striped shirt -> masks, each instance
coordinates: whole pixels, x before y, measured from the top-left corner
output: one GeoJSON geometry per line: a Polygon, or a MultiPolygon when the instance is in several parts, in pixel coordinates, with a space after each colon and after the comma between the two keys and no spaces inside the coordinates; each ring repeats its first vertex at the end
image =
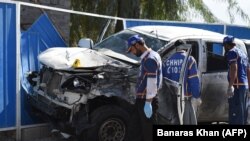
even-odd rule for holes
{"type": "Polygon", "coordinates": [[[139,74],[137,80],[136,90],[137,98],[146,99],[150,99],[156,96],[157,92],[161,85],[162,77],[162,69],[161,71],[162,66],[161,59],[158,53],[150,49],[150,50],[144,52],[141,56],[141,64],[139,74]]]}

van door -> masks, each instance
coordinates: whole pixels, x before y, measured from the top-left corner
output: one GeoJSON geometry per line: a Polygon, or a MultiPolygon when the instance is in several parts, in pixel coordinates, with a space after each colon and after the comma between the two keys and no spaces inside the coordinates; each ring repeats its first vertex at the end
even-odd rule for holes
{"type": "Polygon", "coordinates": [[[201,71],[201,84],[202,82],[201,92],[202,104],[199,110],[198,121],[202,122],[203,121],[227,121],[228,105],[226,94],[225,96],[228,84],[227,77],[227,64],[226,60],[224,56],[224,49],[222,44],[221,43],[211,42],[203,42],[203,46],[205,49],[202,55],[204,58],[204,66],[205,64],[203,71],[201,71]]]}

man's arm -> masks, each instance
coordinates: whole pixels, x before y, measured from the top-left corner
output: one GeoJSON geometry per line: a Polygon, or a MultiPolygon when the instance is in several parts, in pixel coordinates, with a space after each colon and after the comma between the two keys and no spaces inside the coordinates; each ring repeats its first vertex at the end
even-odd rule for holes
{"type": "Polygon", "coordinates": [[[151,104],[154,97],[156,96],[157,92],[157,71],[158,65],[156,61],[156,60],[149,58],[144,62],[144,68],[146,72],[147,79],[146,92],[146,99],[144,107],[144,112],[147,118],[151,118],[151,117],[153,113],[152,106],[151,104]]]}
{"type": "Polygon", "coordinates": [[[237,78],[237,70],[238,72],[237,67],[238,54],[234,51],[229,51],[227,56],[227,60],[229,64],[229,75],[228,73],[229,77],[229,84],[228,88],[231,88],[232,87],[234,83],[236,78],[237,78]]]}
{"type": "Polygon", "coordinates": [[[232,87],[234,83],[236,78],[237,78],[237,70],[238,72],[237,67],[237,62],[233,62],[235,63],[230,64],[230,69],[229,73],[230,71],[229,78],[230,78],[229,83],[229,87],[232,87]]]}
{"type": "Polygon", "coordinates": [[[192,93],[192,97],[191,102],[194,110],[196,114],[197,114],[199,106],[201,105],[202,101],[200,97],[200,82],[198,74],[198,70],[196,60],[192,57],[190,57],[188,71],[188,83],[190,90],[189,88],[191,95],[192,93]]]}
{"type": "Polygon", "coordinates": [[[198,74],[198,70],[196,60],[192,57],[190,57],[189,60],[189,65],[187,69],[188,69],[188,80],[187,78],[188,84],[188,92],[191,93],[194,98],[199,98],[200,96],[200,82],[198,74]]]}
{"type": "Polygon", "coordinates": [[[151,102],[154,97],[156,96],[157,92],[157,71],[158,67],[157,62],[153,59],[150,58],[145,61],[145,69],[147,72],[147,80],[146,97],[146,101],[151,102]]]}
{"type": "Polygon", "coordinates": [[[248,64],[247,68],[247,72],[248,84],[250,90],[250,65],[249,67],[250,64],[248,64]]]}
{"type": "Polygon", "coordinates": [[[250,64],[248,64],[247,68],[247,72],[248,86],[249,92],[248,93],[248,97],[250,97],[250,64]]]}

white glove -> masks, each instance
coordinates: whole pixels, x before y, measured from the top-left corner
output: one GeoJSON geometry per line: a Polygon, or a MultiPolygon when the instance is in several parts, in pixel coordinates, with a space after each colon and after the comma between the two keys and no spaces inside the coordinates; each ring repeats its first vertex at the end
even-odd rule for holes
{"type": "Polygon", "coordinates": [[[201,98],[192,98],[191,101],[193,107],[196,114],[197,115],[198,110],[199,106],[203,103],[202,102],[201,98]]]}
{"type": "Polygon", "coordinates": [[[232,98],[234,95],[234,87],[232,86],[230,87],[228,87],[227,92],[227,96],[228,98],[232,98]]]}

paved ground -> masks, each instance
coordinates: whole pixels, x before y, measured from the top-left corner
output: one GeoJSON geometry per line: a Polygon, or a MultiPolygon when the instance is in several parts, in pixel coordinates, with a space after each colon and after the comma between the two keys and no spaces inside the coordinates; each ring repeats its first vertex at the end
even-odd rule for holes
{"type": "MultiPolygon", "coordinates": [[[[57,133],[57,134],[52,135],[51,137],[47,137],[40,139],[34,140],[37,141],[77,141],[77,139],[73,138],[64,139],[61,135],[57,133]]],[[[212,122],[214,123],[210,123],[213,124],[229,124],[226,122],[212,122]]],[[[249,113],[248,122],[249,124],[247,125],[250,125],[250,108],[249,106],[249,111],[248,109],[249,113]]]]}
{"type": "Polygon", "coordinates": [[[30,141],[76,141],[78,140],[74,137],[69,137],[67,138],[63,137],[63,135],[58,132],[56,133],[51,134],[49,137],[46,137],[44,138],[33,140],[30,141]]]}
{"type": "MultiPolygon", "coordinates": [[[[78,141],[73,137],[67,138],[67,139],[62,136],[62,135],[58,133],[54,133],[49,135],[48,136],[37,139],[23,140],[24,141],[78,141]]],[[[0,132],[0,141],[15,141],[15,134],[10,133],[6,132],[0,132]]]]}
{"type": "MultiPolygon", "coordinates": [[[[45,137],[37,139],[27,140],[25,141],[76,141],[78,140],[74,138],[76,137],[71,137],[67,139],[63,138],[63,136],[58,132],[54,132],[52,135],[52,133],[49,135],[45,137]]],[[[0,132],[0,141],[15,141],[15,134],[11,132],[10,133],[6,132],[0,132]]],[[[229,123],[223,122],[214,122],[211,124],[227,124],[229,123]]],[[[250,106],[249,109],[249,113],[248,122],[249,124],[247,125],[250,125],[250,106]]]]}

